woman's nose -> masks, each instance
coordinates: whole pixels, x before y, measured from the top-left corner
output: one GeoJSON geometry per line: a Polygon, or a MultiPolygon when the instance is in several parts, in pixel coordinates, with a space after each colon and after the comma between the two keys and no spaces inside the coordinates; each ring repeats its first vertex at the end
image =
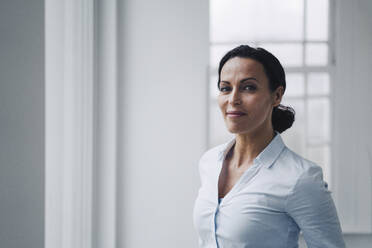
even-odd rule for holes
{"type": "Polygon", "coordinates": [[[237,89],[236,89],[232,91],[229,98],[229,102],[231,105],[240,104],[241,104],[241,97],[237,89]]]}

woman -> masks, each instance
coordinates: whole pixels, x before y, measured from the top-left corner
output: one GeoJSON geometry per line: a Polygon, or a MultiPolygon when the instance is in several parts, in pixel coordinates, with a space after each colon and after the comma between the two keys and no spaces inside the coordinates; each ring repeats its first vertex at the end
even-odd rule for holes
{"type": "Polygon", "coordinates": [[[293,109],[280,104],[281,100],[286,88],[285,74],[283,68],[277,58],[264,49],[241,45],[228,52],[220,61],[218,72],[218,103],[226,124],[228,131],[235,134],[234,138],[205,152],[199,162],[199,169],[201,184],[194,207],[193,217],[199,240],[199,247],[243,248],[291,248],[298,247],[298,237],[301,230],[309,248],[321,247],[328,248],[345,247],[341,229],[334,203],[323,177],[321,167],[290,150],[283,142],[280,133],[291,127],[294,120],[295,113],[293,109]]]}

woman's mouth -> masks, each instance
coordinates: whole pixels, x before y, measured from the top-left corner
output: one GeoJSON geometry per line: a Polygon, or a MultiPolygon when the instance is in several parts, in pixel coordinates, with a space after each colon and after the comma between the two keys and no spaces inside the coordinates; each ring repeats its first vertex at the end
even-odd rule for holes
{"type": "Polygon", "coordinates": [[[243,114],[227,114],[227,117],[233,118],[237,118],[245,115],[243,114]]]}
{"type": "Polygon", "coordinates": [[[234,118],[236,118],[246,115],[246,114],[240,111],[229,111],[226,113],[227,117],[234,118]]]}

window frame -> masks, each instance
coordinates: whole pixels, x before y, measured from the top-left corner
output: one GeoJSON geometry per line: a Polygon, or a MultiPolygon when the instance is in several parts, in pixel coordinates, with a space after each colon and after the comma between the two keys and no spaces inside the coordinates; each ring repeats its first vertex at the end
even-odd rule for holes
{"type": "MultiPolygon", "coordinates": [[[[292,100],[296,99],[303,100],[304,106],[304,135],[305,133],[304,141],[305,153],[303,156],[308,157],[308,147],[329,147],[328,157],[329,159],[329,164],[323,165],[327,181],[331,190],[333,189],[332,178],[332,136],[331,132],[332,120],[332,100],[333,72],[335,64],[334,53],[334,44],[332,32],[334,24],[333,25],[332,4],[330,0],[328,2],[328,33],[327,40],[312,40],[306,38],[307,26],[307,6],[308,0],[303,0],[303,27],[302,40],[288,40],[284,39],[276,40],[252,40],[240,41],[218,42],[209,41],[211,49],[215,45],[227,45],[232,46],[235,44],[249,44],[255,47],[261,46],[263,44],[302,44],[302,61],[300,66],[283,66],[285,70],[286,74],[291,73],[301,73],[304,78],[304,95],[299,97],[287,96],[283,96],[287,99],[292,100]],[[329,119],[328,128],[330,133],[329,136],[329,140],[321,142],[317,144],[312,144],[308,139],[309,135],[308,134],[307,118],[308,114],[308,103],[309,99],[315,99],[318,98],[327,98],[329,105],[329,119]],[[311,96],[307,93],[308,77],[309,73],[316,73],[318,72],[327,73],[329,76],[330,90],[329,94],[316,96],[315,94],[311,96]],[[326,44],[328,49],[327,56],[327,64],[319,66],[306,65],[306,49],[308,44],[326,44]]],[[[217,75],[218,73],[216,65],[210,65],[209,78],[213,75],[217,75]]],[[[210,98],[208,111],[209,115],[215,100],[216,99],[209,97],[210,98]]],[[[210,148],[211,144],[210,138],[212,136],[209,133],[207,142],[210,148]]],[[[213,120],[209,120],[207,124],[208,126],[208,130],[213,130],[209,127],[213,120]]],[[[210,84],[210,79],[208,82],[208,87],[210,84]]]]}

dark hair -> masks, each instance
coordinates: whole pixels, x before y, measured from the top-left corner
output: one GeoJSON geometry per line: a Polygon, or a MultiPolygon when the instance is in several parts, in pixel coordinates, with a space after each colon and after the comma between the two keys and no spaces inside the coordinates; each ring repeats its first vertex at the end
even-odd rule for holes
{"type": "MultiPolygon", "coordinates": [[[[235,57],[246,58],[250,58],[255,60],[259,62],[263,65],[265,72],[269,80],[269,88],[271,92],[274,92],[279,86],[283,86],[285,93],[286,85],[285,72],[279,60],[272,54],[266,50],[260,47],[254,48],[247,45],[241,45],[229,51],[224,55],[219,64],[218,73],[218,81],[217,85],[219,89],[220,80],[220,76],[222,68],[227,61],[235,57]]],[[[295,119],[295,110],[291,107],[280,104],[273,108],[272,117],[272,121],[273,129],[281,133],[287,129],[291,127],[295,119]]]]}

